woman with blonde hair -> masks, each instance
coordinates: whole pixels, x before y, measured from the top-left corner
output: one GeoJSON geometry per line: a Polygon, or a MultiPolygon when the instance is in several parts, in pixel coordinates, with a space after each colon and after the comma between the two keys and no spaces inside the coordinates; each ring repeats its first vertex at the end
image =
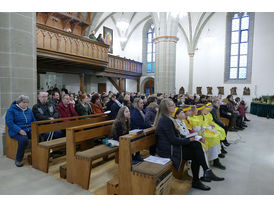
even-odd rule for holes
{"type": "Polygon", "coordinates": [[[203,150],[201,144],[197,141],[195,141],[195,137],[186,138],[181,136],[175,122],[175,120],[171,117],[175,110],[175,104],[170,98],[166,98],[161,101],[158,113],[157,113],[155,121],[157,142],[156,145],[156,152],[160,157],[169,158],[172,160],[174,167],[178,170],[182,164],[182,160],[192,160],[191,169],[193,174],[192,187],[203,190],[210,190],[210,188],[202,183],[199,178],[199,169],[201,164],[204,171],[204,177],[209,180],[213,180],[217,177],[208,166],[205,159],[203,150]]]}

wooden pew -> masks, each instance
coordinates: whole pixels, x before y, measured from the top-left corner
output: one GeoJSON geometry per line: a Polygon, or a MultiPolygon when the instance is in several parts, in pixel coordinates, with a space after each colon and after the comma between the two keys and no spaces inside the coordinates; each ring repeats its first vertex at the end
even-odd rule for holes
{"type": "Polygon", "coordinates": [[[47,173],[48,172],[49,164],[50,150],[57,150],[66,147],[66,137],[64,137],[52,140],[51,141],[39,142],[39,135],[44,133],[51,132],[57,130],[63,130],[69,127],[72,127],[87,124],[105,121],[109,119],[106,114],[96,114],[92,115],[80,116],[75,117],[55,119],[55,120],[38,121],[32,123],[32,167],[47,173]],[[64,121],[65,120],[71,120],[69,121],[64,121]]]}
{"type": "Polygon", "coordinates": [[[6,124],[5,128],[6,138],[6,146],[5,144],[6,152],[6,156],[11,159],[15,160],[16,159],[16,155],[17,151],[18,143],[16,140],[11,138],[8,133],[8,128],[6,124]]]}
{"type": "Polygon", "coordinates": [[[132,166],[132,154],[145,149],[148,150],[150,146],[154,145],[156,144],[155,129],[153,126],[152,128],[146,129],[142,134],[134,135],[131,134],[127,135],[121,136],[119,140],[119,177],[111,180],[107,183],[107,188],[108,194],[135,195],[141,195],[164,194],[168,194],[168,189],[171,183],[172,177],[172,162],[170,161],[164,165],[157,164],[148,162],[143,162],[132,166]],[[164,185],[167,187],[158,188],[164,185]]]}
{"type": "Polygon", "coordinates": [[[86,125],[68,128],[66,130],[67,136],[67,140],[66,144],[67,152],[66,156],[67,162],[67,180],[68,182],[77,184],[81,186],[85,189],[89,189],[90,180],[90,176],[92,161],[96,160],[109,154],[117,152],[119,150],[118,147],[111,148],[105,145],[99,145],[87,150],[78,152],[76,150],[76,145],[82,142],[87,140],[94,139],[105,136],[109,136],[114,120],[106,121],[103,122],[86,125]]]}
{"type": "Polygon", "coordinates": [[[229,122],[230,120],[226,118],[220,116],[220,108],[218,108],[218,118],[223,122],[225,126],[229,126],[229,122]]]}

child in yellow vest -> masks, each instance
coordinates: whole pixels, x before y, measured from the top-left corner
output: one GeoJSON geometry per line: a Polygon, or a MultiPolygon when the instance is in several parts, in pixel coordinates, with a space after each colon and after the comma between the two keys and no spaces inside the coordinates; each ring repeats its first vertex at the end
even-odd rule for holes
{"type": "Polygon", "coordinates": [[[206,107],[203,105],[197,105],[197,109],[194,112],[194,116],[190,117],[189,118],[189,122],[190,121],[195,131],[202,135],[205,138],[208,145],[208,159],[209,161],[213,160],[213,166],[224,170],[225,166],[222,165],[219,160],[218,155],[221,154],[220,139],[221,141],[220,133],[219,133],[210,125],[208,125],[208,121],[205,117],[206,111],[206,107]]]}

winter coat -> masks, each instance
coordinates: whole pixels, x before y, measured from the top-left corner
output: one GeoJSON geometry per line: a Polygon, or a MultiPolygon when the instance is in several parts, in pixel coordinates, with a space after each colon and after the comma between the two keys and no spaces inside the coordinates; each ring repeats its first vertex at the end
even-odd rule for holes
{"type": "Polygon", "coordinates": [[[219,126],[224,127],[225,126],[221,120],[219,119],[218,114],[218,107],[214,105],[212,111],[211,112],[214,122],[218,124],[219,126]]]}
{"type": "Polygon", "coordinates": [[[11,105],[9,109],[7,111],[5,118],[6,124],[8,128],[8,133],[10,137],[14,137],[15,135],[19,133],[20,130],[24,130],[26,133],[31,131],[31,122],[37,121],[36,120],[31,109],[27,108],[26,110],[22,110],[16,103],[15,100],[11,105]]]}
{"type": "Polygon", "coordinates": [[[88,108],[88,110],[86,110],[86,109],[82,104],[80,101],[75,105],[75,109],[79,116],[90,115],[92,114],[92,111],[90,106],[87,102],[88,108]]]}
{"type": "MultiPolygon", "coordinates": [[[[63,118],[70,117],[78,116],[78,115],[74,108],[72,104],[69,104],[68,107],[65,107],[63,104],[63,102],[61,102],[60,105],[57,105],[57,109],[59,113],[59,118],[63,118]]],[[[64,121],[68,121],[70,120],[66,120],[64,121]]]]}
{"type": "Polygon", "coordinates": [[[59,114],[57,109],[56,108],[52,103],[48,102],[44,104],[43,104],[38,100],[37,104],[34,105],[32,109],[32,111],[34,115],[37,120],[38,121],[45,120],[49,120],[50,117],[53,117],[55,119],[59,118],[59,114]]]}
{"type": "Polygon", "coordinates": [[[180,167],[183,159],[182,154],[182,146],[185,145],[189,144],[190,142],[189,138],[183,138],[175,128],[173,121],[168,117],[166,116],[162,116],[159,120],[155,133],[156,135],[156,151],[157,153],[160,157],[169,158],[172,160],[174,166],[178,171],[180,167]]]}
{"type": "Polygon", "coordinates": [[[155,109],[151,108],[148,107],[147,109],[146,107],[145,120],[151,127],[154,123],[154,122],[157,112],[155,109]]]}
{"type": "Polygon", "coordinates": [[[101,104],[99,106],[93,103],[90,103],[91,109],[92,107],[93,114],[99,114],[104,113],[104,112],[103,108],[101,104]]]}
{"type": "Polygon", "coordinates": [[[140,111],[134,108],[130,111],[131,115],[131,127],[132,131],[134,129],[145,129],[151,127],[146,121],[145,123],[145,120],[140,113],[140,111]]]}
{"type": "Polygon", "coordinates": [[[115,101],[111,106],[111,110],[110,117],[113,121],[115,119],[117,115],[120,108],[120,107],[115,101]]]}

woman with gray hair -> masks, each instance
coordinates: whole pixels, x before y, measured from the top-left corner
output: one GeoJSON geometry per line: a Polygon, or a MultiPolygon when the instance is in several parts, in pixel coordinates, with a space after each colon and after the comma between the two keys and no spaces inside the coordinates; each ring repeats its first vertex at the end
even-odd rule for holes
{"type": "Polygon", "coordinates": [[[9,109],[7,111],[5,119],[7,127],[8,127],[8,133],[10,137],[18,141],[18,147],[16,157],[15,165],[18,167],[22,167],[23,165],[22,161],[23,159],[25,150],[28,144],[28,141],[31,137],[31,122],[37,121],[36,120],[32,111],[28,106],[29,102],[29,97],[24,95],[20,95],[11,105],[9,109]]]}

